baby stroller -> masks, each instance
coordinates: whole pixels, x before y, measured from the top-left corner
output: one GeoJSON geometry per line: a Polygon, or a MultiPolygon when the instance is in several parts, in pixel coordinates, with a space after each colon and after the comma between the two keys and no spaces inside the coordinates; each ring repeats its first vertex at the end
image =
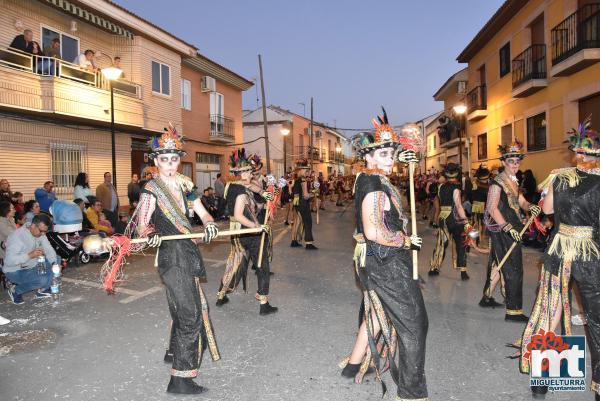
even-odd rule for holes
{"type": "Polygon", "coordinates": [[[63,261],[63,268],[67,267],[70,262],[74,261],[77,265],[90,263],[91,256],[84,252],[82,248],[83,239],[78,234],[82,229],[82,213],[78,205],[71,201],[57,200],[51,205],[50,212],[53,217],[53,231],[49,231],[46,236],[50,244],[63,261]]]}

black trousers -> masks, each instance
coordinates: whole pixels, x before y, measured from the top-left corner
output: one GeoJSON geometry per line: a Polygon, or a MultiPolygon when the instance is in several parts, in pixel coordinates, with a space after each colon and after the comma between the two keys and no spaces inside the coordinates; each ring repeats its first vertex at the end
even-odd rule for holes
{"type": "Polygon", "coordinates": [[[592,261],[584,262],[573,262],[571,276],[577,283],[580,293],[587,321],[587,336],[591,353],[592,385],[596,393],[600,393],[600,272],[598,259],[592,258],[592,261]]]}
{"type": "MultiPolygon", "coordinates": [[[[257,267],[256,273],[258,284],[258,289],[257,293],[260,295],[269,295],[270,275],[270,269],[268,253],[268,238],[265,238],[263,253],[262,263],[261,267],[258,267],[258,262],[260,249],[261,235],[249,235],[240,237],[240,242],[246,251],[246,254],[236,274],[231,280],[235,280],[235,286],[239,285],[239,281],[247,277],[248,267],[253,262],[257,267]]],[[[232,283],[227,287],[234,288],[233,283],[232,283]]]]}
{"type": "MultiPolygon", "coordinates": [[[[369,269],[368,287],[374,290],[380,300],[386,315],[390,320],[397,333],[398,374],[399,373],[397,394],[400,399],[419,399],[428,397],[425,373],[425,361],[426,339],[428,328],[428,318],[418,280],[412,280],[411,255],[409,251],[389,257],[390,261],[376,264],[373,268],[369,269]]],[[[375,257],[367,256],[367,266],[374,265],[375,257]]]]}
{"type": "MultiPolygon", "coordinates": [[[[172,320],[171,336],[169,350],[174,356],[171,375],[181,377],[196,377],[199,363],[199,343],[200,335],[205,338],[204,328],[202,320],[201,301],[195,277],[191,274],[174,267],[163,273],[161,277],[166,287],[167,300],[172,320]]],[[[201,342],[206,345],[206,340],[201,342]]]]}
{"type": "Polygon", "coordinates": [[[305,243],[311,243],[314,241],[312,231],[312,219],[310,203],[302,204],[297,206],[297,210],[300,215],[304,229],[304,239],[305,243]]]}
{"type": "MultiPolygon", "coordinates": [[[[464,240],[463,236],[464,228],[464,224],[458,224],[451,214],[448,218],[439,220],[439,230],[446,230],[454,242],[456,254],[456,267],[459,268],[466,269],[467,265],[467,247],[463,244],[464,240]]],[[[444,260],[449,240],[445,240],[443,246],[443,255],[441,260],[444,260]]]]}
{"type": "MultiPolygon", "coordinates": [[[[521,245],[517,244],[509,257],[501,269],[501,273],[504,286],[506,301],[506,309],[509,314],[516,314],[523,313],[522,307],[523,301],[523,276],[522,253],[521,245]]],[[[486,282],[483,291],[485,295],[489,295],[488,292],[490,284],[490,278],[494,267],[497,266],[506,254],[514,241],[510,235],[504,232],[490,232],[491,248],[488,263],[486,282]]]]}

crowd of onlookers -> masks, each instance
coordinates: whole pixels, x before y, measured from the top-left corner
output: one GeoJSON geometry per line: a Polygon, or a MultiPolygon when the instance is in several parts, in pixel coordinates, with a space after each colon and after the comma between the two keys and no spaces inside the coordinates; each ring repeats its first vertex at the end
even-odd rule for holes
{"type": "MultiPolygon", "coordinates": [[[[53,216],[53,206],[57,200],[53,181],[47,181],[34,191],[34,199],[24,201],[23,192],[12,191],[9,181],[1,178],[0,183],[0,264],[3,274],[2,280],[13,303],[18,305],[23,303],[22,295],[35,290],[35,296],[39,298],[50,296],[49,287],[51,278],[50,265],[62,263],[56,251],[49,242],[46,234],[54,229],[53,220],[57,221],[58,216],[53,216]],[[40,269],[41,259],[48,269],[40,269]]],[[[131,212],[137,204],[144,181],[140,181],[137,174],[133,174],[127,189],[129,205],[120,206],[118,193],[112,182],[112,175],[109,171],[104,174],[103,181],[93,191],[90,187],[88,174],[82,172],[77,175],[74,183],[72,201],[80,208],[82,217],[81,229],[71,234],[77,237],[93,234],[104,236],[124,232],[131,212]]],[[[146,174],[145,180],[152,179],[152,174],[146,174]]]]}
{"type": "MultiPolygon", "coordinates": [[[[61,52],[61,44],[59,38],[53,38],[43,49],[38,42],[33,39],[33,31],[30,29],[25,29],[23,34],[16,36],[10,44],[11,48],[26,53],[37,56],[34,60],[33,71],[39,74],[46,75],[54,75],[57,69],[57,63],[61,61],[66,61],[76,65],[82,69],[87,71],[97,73],[99,69],[95,62],[96,54],[93,50],[88,49],[81,53],[73,60],[65,60],[61,52]]],[[[112,66],[120,68],[121,57],[115,56],[112,60],[112,66]]],[[[121,72],[121,79],[125,77],[121,72]]]]}

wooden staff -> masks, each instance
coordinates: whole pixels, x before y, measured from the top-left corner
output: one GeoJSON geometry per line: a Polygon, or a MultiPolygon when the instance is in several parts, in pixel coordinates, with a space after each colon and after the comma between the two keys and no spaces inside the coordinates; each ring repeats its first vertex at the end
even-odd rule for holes
{"type": "MultiPolygon", "coordinates": [[[[218,237],[225,236],[240,235],[244,234],[257,233],[262,231],[262,228],[247,228],[247,229],[219,231],[217,235],[218,237]]],[[[182,234],[163,236],[161,238],[162,241],[168,240],[189,239],[203,239],[206,235],[203,233],[195,233],[191,234],[182,234]]],[[[137,238],[130,241],[131,244],[147,242],[149,238],[137,238]]]]}
{"type": "MultiPolygon", "coordinates": [[[[513,242],[513,243],[499,264],[497,268],[498,272],[500,270],[505,263],[517,244],[517,242],[513,242]]],[[[534,216],[531,216],[528,220],[523,228],[520,233],[521,238],[522,237],[532,223],[535,218],[534,216]]]]}
{"type": "MultiPolygon", "coordinates": [[[[257,265],[257,269],[262,267],[262,262],[264,250],[264,244],[266,236],[266,232],[263,231],[262,235],[261,236],[261,241],[260,245],[259,254],[257,265]]],[[[270,214],[270,210],[268,207],[265,216],[264,223],[262,224],[266,224],[269,220],[270,214]]]]}
{"type": "MultiPolygon", "coordinates": [[[[416,205],[415,201],[414,180],[414,172],[416,167],[416,163],[412,162],[409,165],[409,181],[410,203],[411,210],[412,228],[412,235],[417,235],[417,226],[416,205]]],[[[413,268],[413,279],[418,281],[418,254],[416,250],[413,250],[412,254],[413,268]]]]}

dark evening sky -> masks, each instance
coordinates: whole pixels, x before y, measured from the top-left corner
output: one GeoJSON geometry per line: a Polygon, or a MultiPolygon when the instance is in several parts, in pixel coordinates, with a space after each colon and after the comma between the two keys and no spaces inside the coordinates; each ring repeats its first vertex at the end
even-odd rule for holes
{"type": "MultiPolygon", "coordinates": [[[[504,0],[387,0],[383,1],[329,0],[278,1],[274,0],[229,0],[211,1],[185,0],[115,0],[121,5],[186,41],[197,46],[202,54],[249,79],[258,78],[258,53],[262,54],[265,77],[267,104],[276,104],[302,115],[304,102],[308,116],[310,97],[314,97],[315,120],[345,128],[365,128],[379,110],[380,105],[384,105],[393,124],[417,120],[442,109],[441,103],[434,102],[432,96],[448,77],[463,67],[456,62],[455,58],[499,7],[504,0]]],[[[244,93],[244,109],[257,108],[257,90],[252,88],[244,93]]]]}

